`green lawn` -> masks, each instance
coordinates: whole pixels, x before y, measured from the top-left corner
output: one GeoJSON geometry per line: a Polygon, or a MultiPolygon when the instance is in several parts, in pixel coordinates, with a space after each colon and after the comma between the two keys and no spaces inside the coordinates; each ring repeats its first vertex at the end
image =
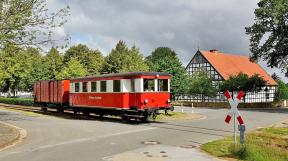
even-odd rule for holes
{"type": "Polygon", "coordinates": [[[246,134],[246,142],[243,146],[238,144],[236,147],[233,144],[233,137],[230,137],[215,141],[210,142],[205,144],[201,146],[202,150],[203,150],[213,155],[218,157],[231,158],[235,158],[239,160],[256,161],[288,161],[288,128],[282,127],[284,128],[265,128],[252,132],[246,134]]]}

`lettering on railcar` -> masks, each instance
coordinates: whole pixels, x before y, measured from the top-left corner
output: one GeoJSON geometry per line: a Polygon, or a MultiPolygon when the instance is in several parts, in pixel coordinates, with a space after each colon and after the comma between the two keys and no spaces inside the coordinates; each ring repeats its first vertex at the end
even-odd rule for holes
{"type": "Polygon", "coordinates": [[[95,96],[89,96],[89,99],[94,100],[101,100],[102,98],[103,97],[95,96]]]}

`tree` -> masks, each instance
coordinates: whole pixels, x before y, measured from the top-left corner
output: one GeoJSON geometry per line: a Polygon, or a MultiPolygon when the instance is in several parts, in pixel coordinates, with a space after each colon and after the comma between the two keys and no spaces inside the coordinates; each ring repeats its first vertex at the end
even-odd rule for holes
{"type": "Polygon", "coordinates": [[[104,58],[102,54],[99,50],[93,50],[89,49],[86,45],[80,44],[79,44],[69,48],[65,53],[64,56],[64,64],[67,64],[72,58],[76,58],[77,59],[83,64],[89,75],[94,75],[99,74],[99,73],[103,66],[104,62],[104,58]]]}
{"type": "Polygon", "coordinates": [[[275,94],[275,100],[277,101],[285,99],[288,99],[288,87],[284,82],[280,80],[280,81],[277,82],[278,84],[275,94]]]}
{"type": "MultiPolygon", "coordinates": [[[[234,75],[230,76],[227,80],[223,81],[220,85],[220,90],[223,91],[230,90],[228,91],[232,92],[232,98],[234,94],[234,93],[239,91],[241,90],[245,92],[243,93],[252,92],[256,92],[262,89],[266,84],[266,80],[265,80],[257,74],[254,75],[250,77],[247,74],[243,73],[239,73],[238,75],[234,75]]],[[[244,95],[243,99],[245,103],[245,96],[247,95],[244,95]]]]}
{"type": "Polygon", "coordinates": [[[4,77],[2,78],[2,82],[4,82],[2,87],[2,91],[7,92],[9,92],[9,96],[11,93],[14,97],[15,95],[17,90],[21,89],[20,85],[23,80],[28,77],[29,73],[31,70],[31,61],[29,61],[30,58],[26,51],[23,51],[15,53],[10,53],[2,52],[1,57],[2,65],[3,63],[2,68],[4,72],[4,77]]]}
{"type": "Polygon", "coordinates": [[[191,78],[191,80],[189,84],[189,92],[187,93],[194,95],[201,95],[202,100],[204,103],[205,97],[206,96],[211,97],[216,96],[216,92],[217,90],[216,88],[212,86],[212,80],[206,71],[200,71],[198,72],[193,74],[191,78]]]}
{"type": "Polygon", "coordinates": [[[57,74],[60,72],[63,66],[63,60],[62,56],[56,48],[52,47],[48,53],[44,58],[44,62],[43,62],[46,69],[44,70],[46,71],[45,75],[46,75],[48,79],[55,79],[57,74]]]}
{"type": "Polygon", "coordinates": [[[44,65],[46,61],[37,49],[33,48],[29,48],[23,51],[27,58],[25,61],[28,62],[28,75],[27,73],[20,82],[19,86],[19,90],[26,91],[32,91],[33,87],[33,84],[37,81],[42,80],[46,80],[50,78],[47,74],[49,72],[47,72],[48,70],[45,65],[44,65]]]}
{"type": "Polygon", "coordinates": [[[150,71],[161,72],[166,72],[172,75],[171,84],[171,91],[173,100],[175,96],[179,94],[184,94],[188,92],[189,78],[189,77],[184,67],[183,67],[181,62],[174,51],[167,47],[159,47],[154,50],[150,56],[146,57],[146,63],[148,64],[150,71]]]}
{"type": "Polygon", "coordinates": [[[139,71],[147,71],[150,69],[149,68],[145,62],[143,56],[140,52],[138,47],[134,46],[130,49],[126,46],[125,42],[120,40],[117,44],[116,46],[105,59],[105,63],[103,68],[102,70],[103,72],[112,73],[126,72],[139,71]]]}
{"type": "Polygon", "coordinates": [[[15,0],[1,0],[0,3],[0,49],[10,49],[14,47],[19,48],[33,46],[39,47],[43,44],[47,44],[56,41],[52,37],[54,29],[62,26],[66,21],[65,17],[69,14],[69,6],[65,7],[54,13],[49,13],[47,7],[46,0],[21,0],[23,1],[15,0]]]}
{"type": "Polygon", "coordinates": [[[246,27],[246,34],[250,35],[250,50],[252,54],[250,58],[252,61],[256,61],[260,59],[264,59],[264,60],[268,61],[268,66],[273,67],[279,67],[283,70],[286,70],[286,74],[288,71],[287,65],[288,45],[288,37],[287,39],[288,31],[288,0],[262,0],[258,3],[258,7],[255,11],[255,21],[253,25],[249,27],[246,27]]]}
{"type": "Polygon", "coordinates": [[[274,72],[271,76],[276,82],[280,81],[282,79],[275,73],[274,72]]]}
{"type": "Polygon", "coordinates": [[[72,58],[67,64],[67,66],[62,69],[60,73],[57,74],[56,79],[65,79],[79,77],[85,76],[87,75],[87,71],[86,70],[80,62],[76,58],[72,58]]]}

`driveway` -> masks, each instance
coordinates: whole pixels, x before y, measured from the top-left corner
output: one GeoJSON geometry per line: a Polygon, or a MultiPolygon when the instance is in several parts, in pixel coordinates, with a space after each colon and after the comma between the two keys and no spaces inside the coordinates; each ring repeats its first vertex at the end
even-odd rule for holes
{"type": "MultiPolygon", "coordinates": [[[[233,128],[232,124],[226,125],[224,121],[228,109],[218,109],[196,108],[192,109],[188,107],[184,107],[183,112],[193,112],[202,114],[207,116],[207,119],[201,120],[170,121],[160,122],[152,122],[144,124],[128,124],[116,119],[90,120],[68,119],[47,116],[39,114],[28,114],[4,110],[0,110],[0,120],[17,126],[26,129],[28,134],[27,138],[15,147],[0,152],[0,161],[49,161],[53,160],[58,161],[99,161],[104,160],[108,161],[135,160],[181,160],[189,158],[189,160],[216,160],[206,154],[200,153],[196,147],[206,142],[224,137],[233,135],[233,128]],[[153,143],[158,145],[149,145],[153,143]],[[146,142],[149,144],[142,144],[146,142]]],[[[262,127],[288,118],[288,112],[285,110],[280,112],[271,110],[266,111],[252,110],[241,110],[242,115],[248,130],[252,130],[258,127],[262,127]]],[[[182,111],[182,109],[177,106],[176,111],[182,111]]]]}

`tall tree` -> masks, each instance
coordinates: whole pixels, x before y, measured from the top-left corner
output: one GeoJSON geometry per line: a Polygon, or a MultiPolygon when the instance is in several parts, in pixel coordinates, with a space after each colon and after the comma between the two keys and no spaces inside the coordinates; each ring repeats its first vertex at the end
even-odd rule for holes
{"type": "Polygon", "coordinates": [[[194,95],[200,95],[203,103],[205,100],[205,96],[211,97],[216,96],[216,92],[217,90],[216,88],[212,86],[212,80],[211,78],[206,71],[200,71],[198,72],[193,74],[191,78],[191,80],[188,87],[186,88],[189,88],[189,92],[187,93],[194,95]]]}
{"type": "Polygon", "coordinates": [[[49,79],[55,79],[58,72],[59,73],[61,71],[63,64],[63,60],[62,56],[56,48],[52,47],[48,53],[44,58],[44,65],[46,68],[46,75],[48,78],[49,79]]]}
{"type": "Polygon", "coordinates": [[[9,92],[9,94],[15,95],[15,92],[20,89],[21,89],[21,85],[20,87],[21,82],[27,78],[30,73],[31,69],[31,63],[30,58],[26,51],[19,51],[21,52],[13,53],[9,53],[3,52],[1,56],[3,58],[1,59],[3,66],[2,65],[4,72],[4,78],[1,79],[4,80],[4,85],[2,89],[2,91],[7,92],[9,92]]]}
{"type": "Polygon", "coordinates": [[[254,61],[261,59],[267,60],[270,67],[279,67],[283,70],[286,70],[286,74],[288,71],[287,63],[288,49],[288,37],[287,39],[288,31],[288,0],[259,0],[258,7],[255,11],[255,21],[253,25],[249,27],[246,27],[246,32],[250,37],[250,49],[252,53],[250,59],[254,61]]]}
{"type": "Polygon", "coordinates": [[[53,37],[53,32],[55,28],[63,26],[66,21],[65,17],[69,14],[69,6],[63,8],[54,13],[49,13],[47,7],[46,0],[1,0],[0,3],[0,49],[5,49],[13,47],[19,48],[24,47],[32,46],[36,46],[40,47],[40,45],[50,43],[56,41],[53,37]]]}
{"type": "Polygon", "coordinates": [[[79,77],[85,76],[87,75],[87,71],[86,70],[83,66],[78,59],[74,58],[73,58],[67,63],[66,67],[63,68],[60,73],[57,74],[56,79],[65,79],[79,77]]]}
{"type": "Polygon", "coordinates": [[[94,75],[99,74],[99,73],[103,66],[104,62],[104,58],[102,54],[99,50],[93,50],[89,49],[86,45],[80,44],[79,44],[69,48],[65,53],[64,56],[64,64],[66,64],[73,58],[75,58],[79,60],[84,66],[88,73],[88,75],[94,75]]]}
{"type": "Polygon", "coordinates": [[[50,78],[47,75],[48,72],[46,71],[48,70],[45,65],[42,65],[46,62],[43,58],[43,57],[39,51],[40,50],[38,50],[34,48],[29,48],[23,51],[26,56],[27,54],[27,59],[24,61],[28,62],[28,74],[26,74],[20,82],[19,86],[19,90],[26,91],[32,91],[33,87],[33,84],[37,81],[42,80],[46,80],[50,78]]]}
{"type": "Polygon", "coordinates": [[[124,72],[141,71],[148,71],[148,67],[144,60],[143,56],[140,52],[138,47],[134,46],[130,49],[126,46],[125,42],[120,40],[117,44],[115,49],[112,49],[112,50],[109,55],[105,58],[105,62],[106,61],[102,70],[103,72],[114,73],[124,72]]]}
{"type": "Polygon", "coordinates": [[[166,72],[172,75],[171,84],[171,92],[173,99],[177,94],[181,94],[189,92],[188,91],[189,77],[184,67],[183,67],[181,62],[174,51],[167,47],[160,47],[156,49],[155,49],[150,56],[146,57],[146,61],[150,69],[150,71],[162,72],[166,72]]]}

